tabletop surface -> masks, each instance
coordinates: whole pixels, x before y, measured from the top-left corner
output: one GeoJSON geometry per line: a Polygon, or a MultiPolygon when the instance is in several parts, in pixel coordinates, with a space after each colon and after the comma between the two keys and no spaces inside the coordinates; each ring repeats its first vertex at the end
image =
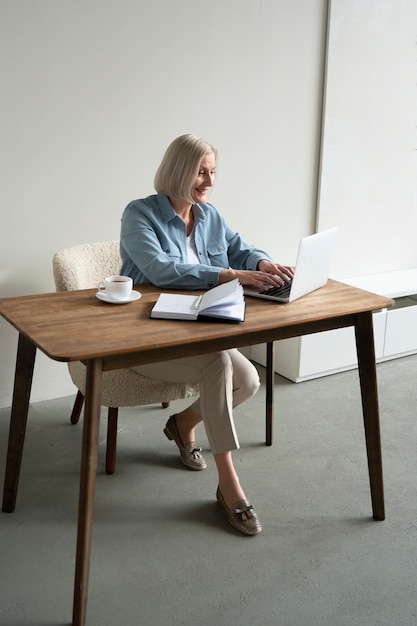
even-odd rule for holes
{"type": "MultiPolygon", "coordinates": [[[[138,285],[135,289],[143,294],[139,300],[127,304],[115,305],[103,302],[95,297],[96,289],[32,295],[0,299],[0,314],[33,343],[52,359],[62,361],[87,360],[93,358],[107,358],[107,370],[112,368],[112,360],[135,354],[135,364],[161,360],[161,349],[165,358],[174,358],[198,352],[210,352],[220,349],[246,346],[317,331],[332,327],[352,325],[352,318],[359,313],[368,312],[389,307],[394,303],[391,299],[335,281],[329,280],[327,285],[289,304],[280,304],[246,296],[246,314],[244,323],[234,323],[211,321],[177,321],[150,319],[150,312],[161,290],[152,285],[138,285]]],[[[176,293],[202,293],[177,290],[176,293]]]]}

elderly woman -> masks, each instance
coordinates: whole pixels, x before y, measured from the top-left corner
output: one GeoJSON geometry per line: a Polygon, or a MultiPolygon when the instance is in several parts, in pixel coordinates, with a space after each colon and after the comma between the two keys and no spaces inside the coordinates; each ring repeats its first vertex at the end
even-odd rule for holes
{"type": "MultiPolygon", "coordinates": [[[[162,288],[204,290],[237,278],[242,285],[260,286],[281,284],[293,275],[292,268],[275,263],[268,254],[244,241],[239,234],[229,227],[215,208],[206,200],[215,179],[217,150],[201,138],[188,134],[179,137],[170,144],[155,175],[154,185],[157,193],[129,203],[122,216],[121,239],[122,274],[131,276],[135,284],[148,281],[162,288]]],[[[199,383],[200,398],[183,411],[170,417],[164,429],[164,434],[178,446],[182,463],[193,470],[205,470],[206,464],[200,447],[195,444],[195,428],[203,421],[218,473],[217,503],[225,510],[229,524],[246,535],[255,535],[261,531],[261,524],[241,485],[232,460],[232,451],[239,448],[233,417],[233,408],[255,395],[260,383],[256,368],[236,349],[135,367],[134,371],[161,381],[199,383]]]]}

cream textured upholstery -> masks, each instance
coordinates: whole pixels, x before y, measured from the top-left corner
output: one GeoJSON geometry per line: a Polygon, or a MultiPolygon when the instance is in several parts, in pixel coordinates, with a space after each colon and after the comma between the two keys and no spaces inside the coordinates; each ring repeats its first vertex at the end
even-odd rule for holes
{"type": "MultiPolygon", "coordinates": [[[[96,287],[99,282],[107,276],[119,274],[121,265],[118,241],[82,244],[64,249],[56,253],[53,258],[53,273],[57,291],[76,290],[96,287]]],[[[158,403],[168,404],[172,400],[199,395],[199,388],[195,385],[171,383],[163,383],[150,379],[128,369],[103,372],[102,405],[116,410],[117,421],[117,407],[135,406],[158,403]]],[[[67,364],[73,382],[83,397],[85,393],[85,378],[86,368],[80,361],[67,364]]]]}
{"type": "MultiPolygon", "coordinates": [[[[141,375],[128,369],[116,370],[103,373],[102,405],[108,407],[128,407],[159,403],[167,403],[174,400],[199,395],[198,387],[186,384],[162,383],[141,375]]],[[[86,367],[80,362],[68,363],[68,366],[72,381],[82,394],[85,395],[85,379],[86,367]]]]}
{"type": "Polygon", "coordinates": [[[54,255],[53,262],[53,270],[55,283],[57,291],[67,291],[91,288],[97,287],[98,282],[107,276],[112,275],[118,275],[121,267],[121,261],[118,241],[84,244],[78,245],[64,249],[54,255]]]}

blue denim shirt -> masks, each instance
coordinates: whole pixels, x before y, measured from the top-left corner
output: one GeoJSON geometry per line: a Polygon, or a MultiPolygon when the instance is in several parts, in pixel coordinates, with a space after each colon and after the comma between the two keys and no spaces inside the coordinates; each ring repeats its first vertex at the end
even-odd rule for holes
{"type": "Polygon", "coordinates": [[[240,235],[229,227],[212,204],[193,205],[195,242],[200,264],[187,264],[186,235],[185,224],[172,207],[167,196],[156,194],[143,199],[132,201],[123,212],[121,223],[121,236],[120,249],[122,261],[121,274],[131,276],[134,283],[150,282],[159,287],[185,289],[210,289],[218,284],[220,269],[226,268],[256,270],[260,260],[264,259],[273,260],[267,253],[245,242],[240,235]]]}

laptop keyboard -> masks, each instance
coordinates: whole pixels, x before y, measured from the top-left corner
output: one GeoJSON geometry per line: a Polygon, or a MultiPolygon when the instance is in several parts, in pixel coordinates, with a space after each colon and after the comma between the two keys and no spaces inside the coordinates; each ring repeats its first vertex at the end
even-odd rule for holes
{"type": "Polygon", "coordinates": [[[288,282],[281,286],[273,287],[267,289],[259,293],[263,294],[261,295],[278,296],[285,296],[289,295],[291,287],[291,282],[288,282]]]}

